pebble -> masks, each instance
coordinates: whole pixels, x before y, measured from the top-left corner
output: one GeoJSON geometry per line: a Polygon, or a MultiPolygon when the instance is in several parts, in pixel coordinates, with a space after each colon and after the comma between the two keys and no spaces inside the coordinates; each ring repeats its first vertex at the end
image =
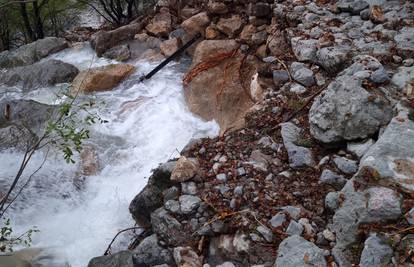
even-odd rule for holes
{"type": "Polygon", "coordinates": [[[287,234],[290,235],[301,235],[303,231],[303,226],[295,221],[293,220],[292,220],[289,225],[286,231],[287,234]]]}
{"type": "Polygon", "coordinates": [[[281,226],[285,223],[287,219],[285,214],[283,212],[279,212],[269,220],[269,222],[272,226],[272,227],[276,228],[281,226]]]}
{"type": "Polygon", "coordinates": [[[225,182],[227,181],[227,175],[222,173],[217,175],[216,174],[216,179],[220,181],[225,182]]]}

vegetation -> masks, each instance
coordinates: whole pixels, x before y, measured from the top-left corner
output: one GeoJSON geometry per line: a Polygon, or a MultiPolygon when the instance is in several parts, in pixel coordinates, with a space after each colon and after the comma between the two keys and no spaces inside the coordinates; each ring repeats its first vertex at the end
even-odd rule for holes
{"type": "Polygon", "coordinates": [[[80,13],[79,11],[89,7],[100,15],[109,23],[118,26],[128,23],[140,14],[141,11],[155,4],[156,0],[0,0],[0,52],[5,50],[41,39],[47,36],[61,36],[70,26],[74,25],[80,13]]]}

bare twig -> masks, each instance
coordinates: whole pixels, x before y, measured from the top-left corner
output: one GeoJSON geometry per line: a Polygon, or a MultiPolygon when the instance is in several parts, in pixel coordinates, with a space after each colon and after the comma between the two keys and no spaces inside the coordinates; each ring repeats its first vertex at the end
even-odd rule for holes
{"type": "Polygon", "coordinates": [[[115,241],[118,236],[123,233],[128,231],[140,229],[145,229],[142,227],[131,227],[129,228],[128,228],[118,231],[116,235],[115,235],[110,243],[104,253],[104,257],[105,256],[110,254],[110,250],[112,245],[115,241]]]}

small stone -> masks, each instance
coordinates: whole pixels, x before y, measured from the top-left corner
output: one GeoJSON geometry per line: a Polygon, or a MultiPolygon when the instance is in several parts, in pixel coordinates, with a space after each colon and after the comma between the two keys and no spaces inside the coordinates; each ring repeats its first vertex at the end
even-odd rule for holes
{"type": "Polygon", "coordinates": [[[220,18],[217,24],[217,26],[218,30],[219,30],[228,36],[231,37],[235,36],[241,29],[243,25],[241,17],[238,15],[233,15],[232,17],[228,18],[220,18]]]}
{"type": "Polygon", "coordinates": [[[372,187],[367,190],[369,195],[368,200],[368,216],[367,220],[374,220],[376,219],[382,221],[396,219],[401,216],[401,208],[402,196],[397,192],[391,189],[384,187],[372,187]]]}
{"type": "Polygon", "coordinates": [[[272,231],[268,228],[264,226],[260,225],[261,226],[258,226],[256,230],[263,236],[266,241],[270,243],[271,242],[273,241],[274,237],[274,235],[272,231]]]}
{"type": "Polygon", "coordinates": [[[220,15],[225,14],[228,12],[228,8],[226,4],[219,1],[209,1],[207,7],[208,7],[208,11],[213,14],[220,15]]]}
{"type": "Polygon", "coordinates": [[[357,172],[358,168],[358,164],[356,161],[352,160],[342,157],[335,156],[333,160],[335,164],[338,168],[341,171],[347,174],[353,174],[357,172]]]}
{"type": "Polygon", "coordinates": [[[179,197],[180,207],[182,213],[184,214],[188,214],[192,213],[197,210],[201,203],[201,199],[198,197],[190,195],[183,195],[179,197]]]}
{"type": "Polygon", "coordinates": [[[292,220],[289,225],[286,231],[287,234],[290,235],[301,235],[303,231],[303,226],[295,221],[293,220],[292,220]]]}
{"type": "Polygon", "coordinates": [[[173,255],[175,262],[178,266],[201,266],[202,264],[202,258],[198,256],[198,254],[190,247],[175,247],[173,251],[173,255]]]}
{"type": "Polygon", "coordinates": [[[308,87],[314,85],[315,83],[315,79],[314,74],[305,64],[298,62],[293,62],[291,66],[291,72],[293,79],[303,85],[308,87]]]}
{"type": "Polygon", "coordinates": [[[324,169],[320,177],[320,181],[322,184],[326,184],[331,186],[335,188],[337,190],[341,190],[347,181],[343,176],[336,173],[330,170],[326,169],[324,169]]]}
{"type": "Polygon", "coordinates": [[[292,49],[296,57],[299,61],[314,61],[316,57],[317,47],[318,41],[313,39],[306,40],[302,40],[301,37],[295,37],[291,39],[291,41],[292,49]]]}
{"type": "Polygon", "coordinates": [[[244,176],[246,173],[245,169],[242,167],[238,168],[237,167],[237,172],[238,176],[244,176]]]}
{"type": "Polygon", "coordinates": [[[307,88],[299,84],[295,83],[290,87],[290,92],[298,94],[302,94],[307,92],[307,88]]]}
{"type": "Polygon", "coordinates": [[[181,183],[181,190],[183,194],[194,195],[197,193],[197,187],[195,183],[193,182],[188,182],[186,183],[181,183]]]}
{"type": "Polygon", "coordinates": [[[168,200],[164,205],[165,209],[173,213],[178,213],[180,210],[180,203],[178,201],[174,200],[168,200]]]}
{"type": "Polygon", "coordinates": [[[323,234],[323,237],[327,240],[332,242],[336,240],[335,234],[328,229],[325,229],[322,234],[323,234]]]}
{"type": "Polygon", "coordinates": [[[286,206],[281,208],[283,211],[287,212],[292,219],[297,220],[300,218],[301,210],[299,207],[291,206],[286,206]]]}
{"type": "Polygon", "coordinates": [[[216,179],[220,181],[225,182],[227,181],[227,177],[226,174],[221,173],[221,174],[216,175],[216,179]]]}
{"type": "Polygon", "coordinates": [[[393,249],[388,245],[386,241],[381,238],[376,234],[372,234],[365,242],[364,248],[362,252],[359,266],[364,267],[390,266],[394,266],[391,263],[391,259],[393,256],[393,249]]]}
{"type": "Polygon", "coordinates": [[[215,188],[219,190],[222,195],[223,195],[230,190],[230,187],[229,187],[225,185],[219,185],[215,187],[215,188]]]}
{"type": "Polygon", "coordinates": [[[237,186],[234,190],[234,194],[238,196],[242,196],[243,194],[243,186],[237,186]]]}
{"type": "Polygon", "coordinates": [[[253,4],[253,3],[249,5],[248,12],[249,15],[252,16],[261,17],[265,17],[271,14],[271,6],[267,3],[261,2],[260,2],[253,4]]]}
{"type": "Polygon", "coordinates": [[[383,68],[380,68],[378,69],[372,73],[370,78],[372,82],[376,83],[377,84],[382,84],[388,82],[390,79],[388,72],[383,68]]]}
{"type": "Polygon", "coordinates": [[[272,72],[273,77],[273,81],[275,85],[279,87],[283,85],[284,84],[289,81],[289,75],[287,71],[281,70],[276,70],[272,72]]]}
{"type": "Polygon", "coordinates": [[[184,182],[191,179],[197,174],[199,166],[198,163],[199,162],[195,159],[190,159],[183,156],[181,157],[180,157],[175,166],[172,172],[170,177],[171,181],[180,182],[184,182]]]}
{"type": "Polygon", "coordinates": [[[163,191],[163,194],[164,202],[167,202],[168,200],[172,200],[177,198],[179,194],[179,189],[175,186],[173,186],[163,191]]]}
{"type": "Polygon", "coordinates": [[[216,267],[236,267],[232,262],[226,261],[228,262],[225,262],[219,265],[216,265],[216,267]]]}
{"type": "Polygon", "coordinates": [[[272,217],[269,221],[269,222],[272,226],[272,227],[276,228],[281,226],[285,223],[287,219],[285,214],[283,212],[279,212],[279,213],[272,217]]]}
{"type": "Polygon", "coordinates": [[[403,65],[406,67],[410,67],[414,65],[414,59],[412,58],[408,58],[410,59],[406,59],[403,61],[403,65]]]}
{"type": "Polygon", "coordinates": [[[283,240],[279,246],[277,258],[274,266],[282,267],[283,266],[327,266],[323,250],[319,248],[314,244],[297,235],[294,235],[283,240]]]}
{"type": "Polygon", "coordinates": [[[414,225],[414,208],[413,208],[405,214],[405,217],[409,224],[414,225]]]}

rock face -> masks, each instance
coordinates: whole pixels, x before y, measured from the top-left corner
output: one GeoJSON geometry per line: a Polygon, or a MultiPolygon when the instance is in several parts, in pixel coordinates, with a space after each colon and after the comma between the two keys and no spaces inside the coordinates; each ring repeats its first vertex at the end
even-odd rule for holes
{"type": "Polygon", "coordinates": [[[368,90],[364,89],[362,84],[364,80],[369,80],[372,72],[383,67],[375,58],[368,56],[363,56],[357,58],[354,64],[339,74],[335,81],[330,84],[324,94],[317,97],[314,102],[309,112],[310,130],[314,138],[325,143],[330,143],[367,137],[378,131],[380,127],[386,125],[392,117],[392,106],[390,102],[379,89],[368,90]]]}
{"type": "Polygon", "coordinates": [[[92,48],[94,48],[98,56],[102,56],[105,51],[120,44],[123,41],[128,40],[132,40],[136,34],[140,32],[143,29],[144,23],[135,23],[120,27],[114,30],[108,31],[100,31],[91,36],[91,40],[90,40],[92,48]]]}
{"type": "Polygon", "coordinates": [[[275,263],[272,267],[289,267],[304,266],[308,267],[315,266],[322,267],[327,266],[327,264],[322,250],[312,243],[297,235],[294,235],[290,237],[283,240],[279,246],[278,255],[275,263]]]}
{"type": "Polygon", "coordinates": [[[130,204],[129,208],[130,212],[137,223],[144,226],[149,225],[150,221],[150,216],[152,212],[159,208],[163,206],[163,191],[172,186],[172,183],[170,179],[171,173],[175,165],[175,162],[169,162],[162,165],[154,171],[153,175],[149,179],[148,183],[140,193],[134,198],[130,204]]]}
{"type": "Polygon", "coordinates": [[[88,265],[88,267],[134,267],[132,253],[129,251],[122,251],[115,254],[108,256],[104,256],[98,257],[91,259],[88,265]]]}
{"type": "Polygon", "coordinates": [[[0,73],[0,83],[3,83],[8,86],[17,86],[22,87],[23,91],[28,91],[36,89],[40,87],[45,87],[53,85],[59,83],[66,83],[71,82],[75,78],[79,71],[76,67],[70,64],[57,60],[49,60],[47,61],[39,62],[32,65],[17,67],[10,69],[3,73],[0,73]]]}
{"type": "MultiPolygon", "coordinates": [[[[222,132],[230,128],[235,129],[244,125],[244,116],[248,110],[253,104],[250,94],[244,89],[245,81],[250,82],[255,70],[250,67],[247,59],[243,68],[248,69],[248,73],[240,78],[239,69],[242,56],[236,55],[229,58],[216,60],[218,64],[195,75],[188,84],[185,89],[185,97],[191,111],[204,119],[209,120],[215,119],[219,123],[222,132]],[[224,67],[226,69],[224,74],[224,67]]],[[[238,48],[238,44],[233,40],[207,40],[201,42],[197,47],[193,59],[191,69],[195,68],[201,63],[211,60],[212,56],[222,53],[231,53],[238,48]]]]}
{"type": "Polygon", "coordinates": [[[80,72],[75,78],[71,87],[71,92],[74,96],[78,91],[81,93],[89,93],[97,91],[103,91],[111,89],[118,85],[121,81],[132,73],[135,69],[134,65],[124,64],[114,64],[101,67],[94,68],[80,72]]]}
{"type": "Polygon", "coordinates": [[[32,43],[22,46],[15,50],[11,51],[5,51],[0,53],[0,68],[10,68],[19,66],[28,65],[35,63],[35,62],[52,54],[60,51],[68,47],[68,44],[65,39],[61,38],[52,37],[48,37],[32,43]]]}

